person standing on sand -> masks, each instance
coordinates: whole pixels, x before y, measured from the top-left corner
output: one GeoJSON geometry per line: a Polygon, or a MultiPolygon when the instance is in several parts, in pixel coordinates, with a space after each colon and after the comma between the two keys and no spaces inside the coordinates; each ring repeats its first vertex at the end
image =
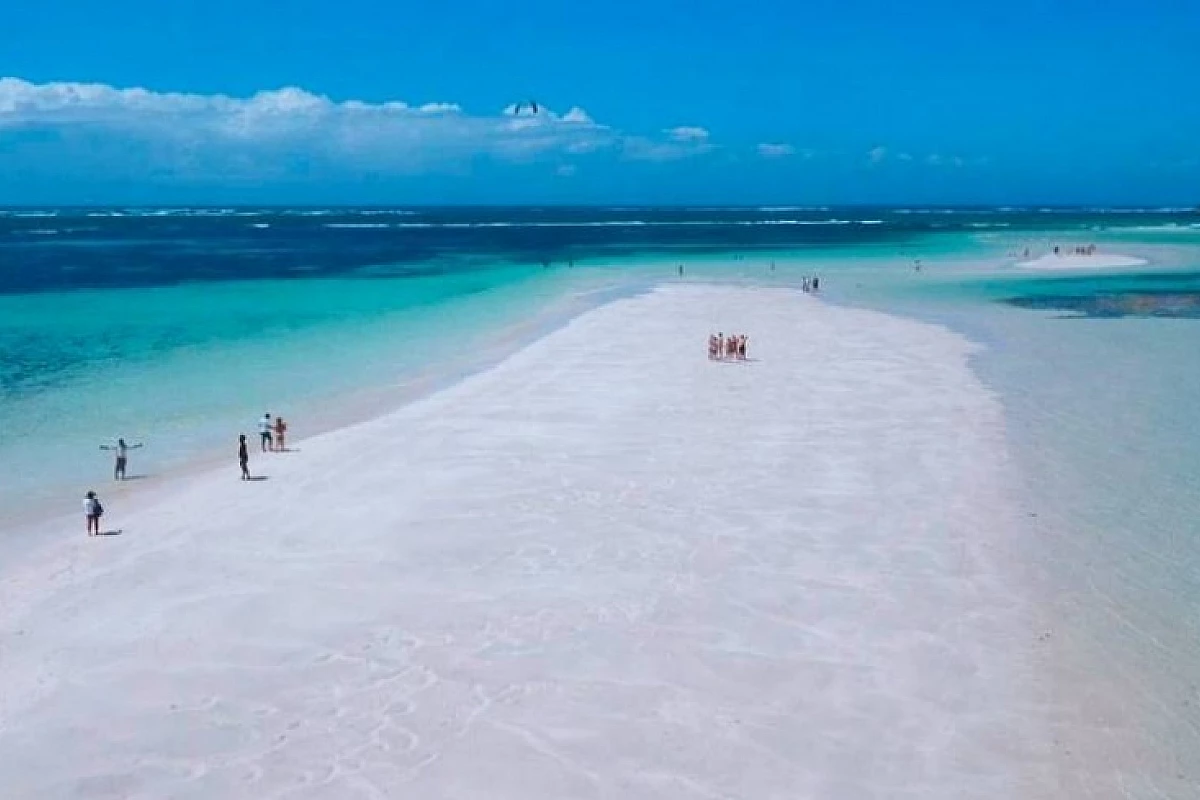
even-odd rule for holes
{"type": "Polygon", "coordinates": [[[136,443],[128,446],[123,438],[119,438],[116,445],[101,445],[100,450],[113,450],[115,455],[114,476],[114,480],[118,481],[122,481],[126,479],[127,457],[127,450],[132,449],[141,448],[144,444],[136,443]]]}
{"type": "Polygon", "coordinates": [[[85,514],[88,536],[100,535],[100,519],[103,513],[103,508],[94,491],[88,491],[83,501],[83,509],[85,514]]]}
{"type": "Polygon", "coordinates": [[[259,422],[260,443],[262,452],[266,452],[273,449],[272,438],[272,421],[270,413],[265,413],[263,417],[259,422]]]}
{"type": "Polygon", "coordinates": [[[283,418],[276,416],[274,426],[274,438],[275,436],[274,446],[277,451],[282,452],[286,451],[285,442],[285,437],[287,426],[283,418]]]}
{"type": "Polygon", "coordinates": [[[240,466],[242,480],[249,480],[250,474],[248,467],[248,449],[245,435],[239,435],[238,458],[240,466]]]}

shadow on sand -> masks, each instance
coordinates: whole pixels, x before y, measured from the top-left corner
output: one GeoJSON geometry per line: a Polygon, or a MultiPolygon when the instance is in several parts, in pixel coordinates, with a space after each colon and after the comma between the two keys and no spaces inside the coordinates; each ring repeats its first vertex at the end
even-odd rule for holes
{"type": "Polygon", "coordinates": [[[258,482],[265,481],[269,480],[269,476],[263,475],[254,475],[244,479],[252,482],[258,482]]]}
{"type": "Polygon", "coordinates": [[[112,529],[99,532],[96,536],[118,536],[123,534],[123,529],[112,529]]]}

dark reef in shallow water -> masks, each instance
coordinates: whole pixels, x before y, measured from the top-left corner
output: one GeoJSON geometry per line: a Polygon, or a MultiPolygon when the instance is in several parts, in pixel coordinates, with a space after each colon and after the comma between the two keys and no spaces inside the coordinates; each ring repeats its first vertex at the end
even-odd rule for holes
{"type": "Polygon", "coordinates": [[[1071,295],[1038,295],[1009,298],[1006,302],[1014,306],[1033,309],[1054,309],[1072,312],[1078,316],[1094,318],[1146,317],[1165,318],[1187,318],[1200,319],[1200,291],[1186,292],[1127,292],[1099,293],[1087,296],[1071,295]]]}
{"type": "Polygon", "coordinates": [[[1028,309],[1065,311],[1066,316],[1096,318],[1142,317],[1147,318],[1181,318],[1200,319],[1200,272],[1195,271],[1136,273],[1100,276],[1075,276],[1044,279],[1026,279],[1017,284],[1010,283],[997,287],[996,297],[1008,305],[1028,309]]]}

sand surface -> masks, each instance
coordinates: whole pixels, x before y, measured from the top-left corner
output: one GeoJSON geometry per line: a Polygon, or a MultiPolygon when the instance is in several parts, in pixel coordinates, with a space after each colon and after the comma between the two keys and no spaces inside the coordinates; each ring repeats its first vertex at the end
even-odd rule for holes
{"type": "Polygon", "coordinates": [[[1050,253],[1035,259],[1020,262],[1018,266],[1025,269],[1050,271],[1059,270],[1097,270],[1138,267],[1148,264],[1146,259],[1126,255],[1103,253],[1088,255],[1069,254],[1057,255],[1050,253]]]}
{"type": "Polygon", "coordinates": [[[253,458],[264,482],[240,483],[236,466],[163,486],[155,499],[110,506],[106,522],[123,534],[88,540],[75,517],[54,523],[60,533],[0,571],[0,781],[4,798],[838,798],[1046,798],[1052,758],[1037,699],[1036,632],[1003,556],[1011,528],[1000,408],[968,370],[969,343],[942,329],[865,311],[836,308],[791,291],[679,286],[600,307],[485,372],[379,419],[298,442],[298,452],[253,458]],[[751,334],[750,363],[711,363],[705,357],[705,338],[717,329],[751,334]]]}

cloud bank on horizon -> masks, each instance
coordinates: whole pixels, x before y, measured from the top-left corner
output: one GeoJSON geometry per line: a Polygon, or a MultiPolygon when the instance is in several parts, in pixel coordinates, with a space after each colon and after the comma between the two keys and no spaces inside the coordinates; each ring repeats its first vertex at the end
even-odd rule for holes
{"type": "Polygon", "coordinates": [[[526,103],[479,115],[451,102],[416,105],[395,101],[337,100],[296,87],[260,91],[246,96],[165,92],[95,83],[37,82],[0,77],[0,203],[20,203],[309,201],[322,202],[687,202],[755,199],[825,202],[1014,201],[1004,190],[1010,184],[988,156],[877,141],[845,145],[828,137],[813,148],[775,137],[722,144],[707,128],[692,124],[638,131],[600,122],[577,106],[560,113],[540,105],[535,115],[526,103]]]}
{"type": "Polygon", "coordinates": [[[293,87],[259,92],[249,97],[174,93],[82,83],[33,83],[15,78],[0,78],[0,149],[9,161],[20,157],[26,170],[123,172],[186,180],[248,181],[332,172],[401,175],[462,171],[481,158],[509,164],[548,164],[548,171],[559,176],[572,176],[580,159],[600,154],[625,160],[664,161],[704,155],[715,150],[707,130],[692,126],[675,127],[654,136],[630,135],[598,122],[577,106],[561,114],[542,108],[537,115],[519,115],[514,106],[496,115],[473,115],[452,102],[412,106],[402,102],[337,101],[293,87]]]}

